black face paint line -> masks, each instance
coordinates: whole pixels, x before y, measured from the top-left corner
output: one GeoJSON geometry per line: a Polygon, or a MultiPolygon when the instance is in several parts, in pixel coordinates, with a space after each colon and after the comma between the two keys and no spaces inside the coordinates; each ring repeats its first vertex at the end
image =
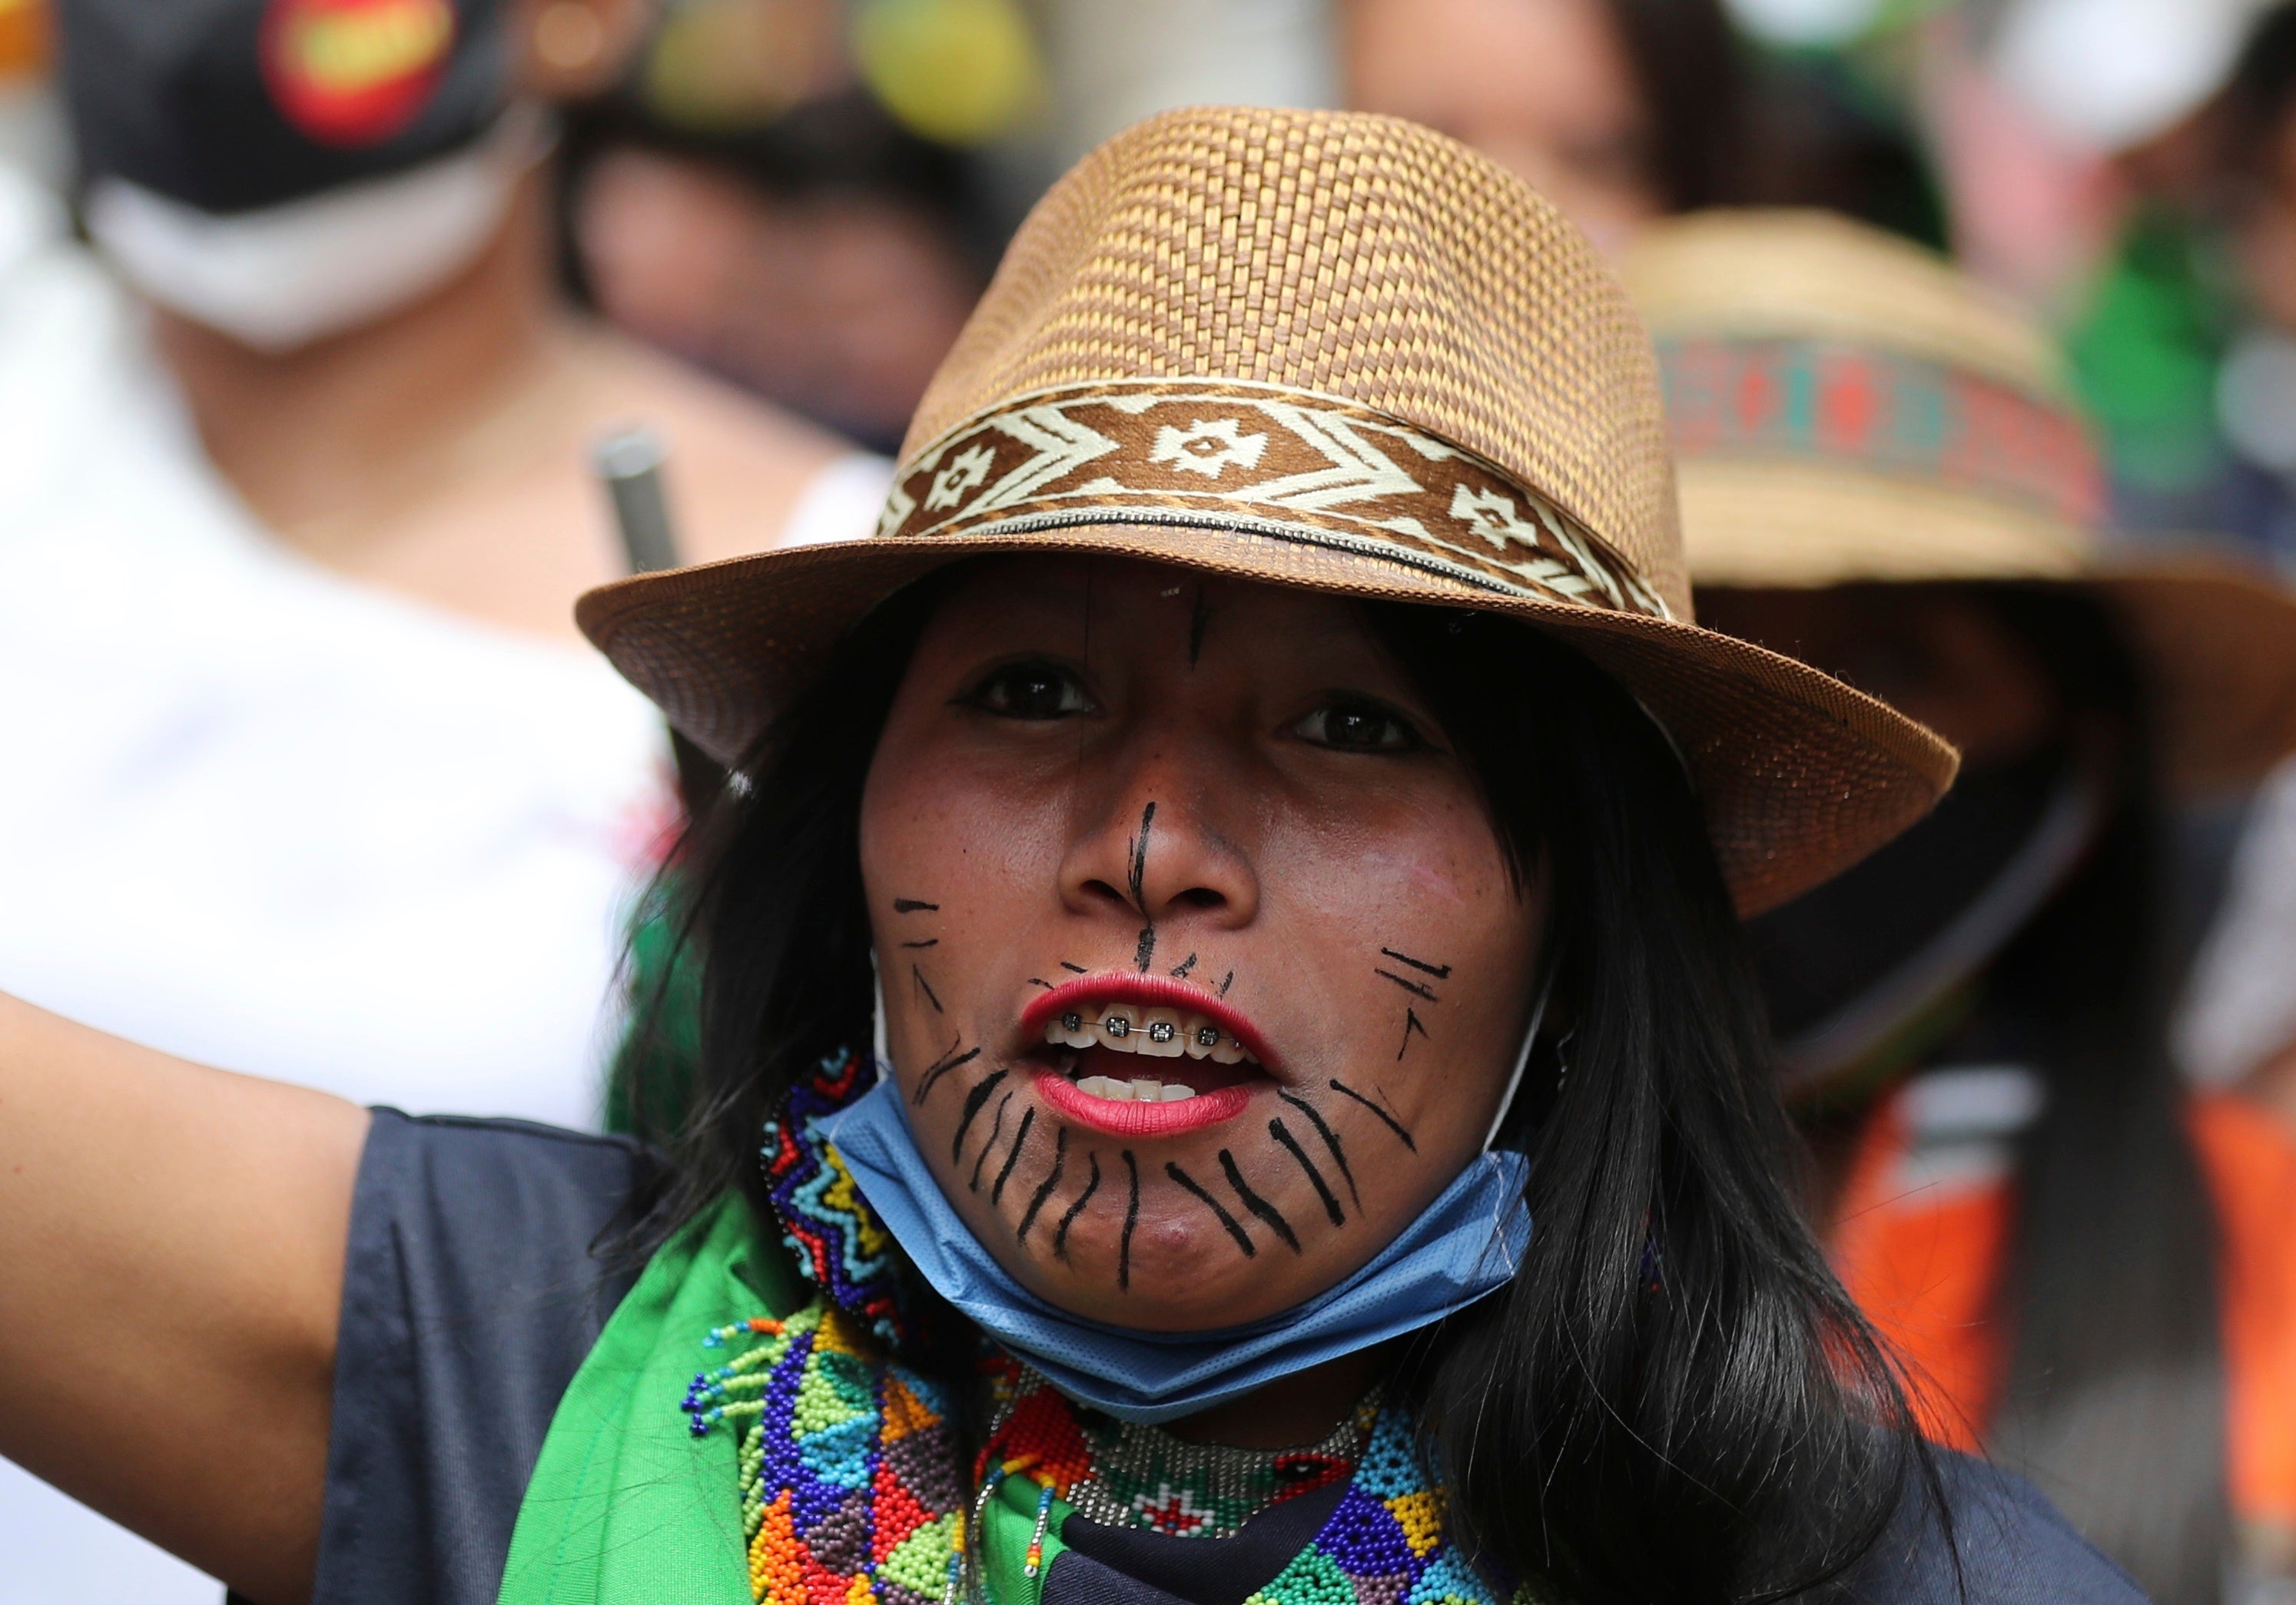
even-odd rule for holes
{"type": "Polygon", "coordinates": [[[1408,1150],[1415,1153],[1415,1142],[1412,1134],[1399,1121],[1380,1104],[1349,1087],[1334,1077],[1328,1082],[1332,1089],[1352,1100],[1376,1116],[1408,1150]]]}
{"type": "Polygon", "coordinates": [[[1396,1058],[1398,1061],[1404,1057],[1414,1033],[1423,1038],[1428,1037],[1428,1033],[1415,1013],[1415,1010],[1406,1007],[1406,1017],[1402,1037],[1396,1058]]]}
{"type": "Polygon", "coordinates": [[[1198,955],[1192,952],[1182,963],[1169,972],[1170,976],[1174,979],[1185,979],[1198,962],[1198,955]]]}
{"type": "Polygon", "coordinates": [[[1065,1163],[1065,1149],[1070,1134],[1064,1126],[1058,1132],[1053,1167],[1033,1194],[1022,1218],[1016,1228],[1016,1242],[1024,1244],[1029,1231],[1048,1198],[1062,1179],[1065,1163]]]}
{"type": "Polygon", "coordinates": [[[1313,1105],[1286,1091],[1279,1091],[1279,1096],[1300,1111],[1315,1129],[1338,1167],[1349,1190],[1351,1199],[1360,1214],[1361,1208],[1360,1195],[1341,1139],[1313,1105]]]}
{"type": "Polygon", "coordinates": [[[1188,665],[1192,670],[1198,666],[1211,612],[1204,586],[1199,584],[1190,621],[1188,646],[1188,665]]]}
{"type": "Polygon", "coordinates": [[[1383,956],[1396,961],[1409,968],[1437,979],[1449,979],[1453,968],[1450,964],[1437,965],[1417,959],[1394,949],[1383,946],[1379,950],[1383,956]]]}
{"type": "Polygon", "coordinates": [[[1377,968],[1375,973],[1419,998],[1432,1003],[1439,1002],[1438,995],[1426,987],[1383,968],[1377,968]]]}
{"type": "Polygon", "coordinates": [[[998,1101],[993,1120],[991,1133],[978,1155],[968,1183],[968,1191],[977,1192],[986,1159],[996,1145],[1002,1130],[1004,1115],[1014,1093],[1008,1090],[998,1101]]]}
{"type": "Polygon", "coordinates": [[[1086,967],[1065,961],[1059,961],[1060,968],[1074,974],[1082,975],[1088,973],[1086,967]]]}
{"type": "Polygon", "coordinates": [[[991,1197],[992,1206],[1000,1206],[1002,1194],[1023,1151],[1034,1123],[1036,1110],[1033,1105],[1026,1109],[1010,1148],[993,1184],[991,1197]]]}
{"type": "Polygon", "coordinates": [[[1218,990],[1218,995],[1225,998],[1234,978],[1234,972],[1229,970],[1224,978],[1218,990]]]}
{"type": "Polygon", "coordinates": [[[1176,1162],[1168,1161],[1165,1167],[1168,1176],[1210,1208],[1245,1257],[1256,1257],[1256,1247],[1236,1219],[1176,1162]]]}
{"type": "Polygon", "coordinates": [[[1028,978],[1029,984],[1035,985],[1047,990],[1057,990],[1054,985],[1040,978],[1033,977],[1028,978]]]}
{"type": "Polygon", "coordinates": [[[916,1090],[912,1096],[913,1107],[921,1106],[939,1080],[948,1073],[978,1058],[982,1051],[979,1046],[959,1053],[963,1040],[959,1036],[939,1059],[936,1060],[921,1078],[916,1090]]]}
{"type": "Polygon", "coordinates": [[[1152,799],[1144,807],[1138,832],[1130,844],[1128,888],[1133,905],[1146,920],[1149,916],[1145,906],[1144,890],[1145,862],[1156,806],[1152,799]]]}
{"type": "Polygon", "coordinates": [[[1088,1153],[1089,1170],[1086,1186],[1062,1214],[1056,1227],[1053,1245],[1053,1254],[1065,1264],[1068,1258],[1066,1245],[1070,1228],[1089,1202],[1101,1183],[1101,1170],[1096,1151],[1088,1153]]]}
{"type": "Polygon", "coordinates": [[[1331,1224],[1336,1228],[1347,1224],[1344,1211],[1317,1167],[1301,1147],[1279,1117],[1268,1121],[1269,1135],[1289,1153],[1304,1172],[1317,1193],[1331,1224]]]}
{"type": "Polygon", "coordinates": [[[919,899],[897,897],[892,904],[896,914],[907,914],[919,912],[939,912],[939,907],[938,904],[919,899]]]}
{"type": "Polygon", "coordinates": [[[1248,1211],[1270,1227],[1296,1255],[1301,1252],[1300,1242],[1286,1219],[1275,1207],[1250,1188],[1242,1176],[1230,1150],[1222,1149],[1218,1156],[1226,1180],[1248,1211]]]}
{"type": "Polygon", "coordinates": [[[912,968],[913,980],[917,990],[922,994],[936,1013],[945,1012],[936,995],[917,965],[913,962],[912,968]]]}
{"type": "Polygon", "coordinates": [[[958,1126],[952,1142],[951,1167],[960,1163],[962,1145],[969,1127],[996,1087],[1009,1077],[1009,1069],[998,1069],[984,1077],[966,1095],[958,1126]]]}
{"type": "Polygon", "coordinates": [[[925,940],[904,942],[899,945],[904,950],[920,950],[931,948],[938,946],[939,938],[932,938],[925,940]]]}
{"type": "Polygon", "coordinates": [[[1156,938],[1152,919],[1144,903],[1144,870],[1156,804],[1152,800],[1145,805],[1138,832],[1131,845],[1128,886],[1132,904],[1146,922],[1138,938],[1135,959],[1136,970],[1144,974],[1152,960],[1156,938]]]}
{"type": "Polygon", "coordinates": [[[1132,1151],[1121,1151],[1128,1177],[1128,1198],[1126,1216],[1120,1240],[1118,1280],[1119,1290],[1128,1292],[1130,1249],[1138,1218],[1140,1194],[1137,1166],[1132,1151]]]}

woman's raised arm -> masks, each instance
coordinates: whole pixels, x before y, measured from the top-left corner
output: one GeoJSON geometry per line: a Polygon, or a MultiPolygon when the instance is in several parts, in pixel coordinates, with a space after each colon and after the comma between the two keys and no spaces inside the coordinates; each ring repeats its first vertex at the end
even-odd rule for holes
{"type": "Polygon", "coordinates": [[[339,1306],[353,1185],[368,1120],[364,1110],[329,1095],[191,1065],[0,996],[0,1453],[267,1605],[284,1605],[308,1596],[319,1527],[339,1306]]]}

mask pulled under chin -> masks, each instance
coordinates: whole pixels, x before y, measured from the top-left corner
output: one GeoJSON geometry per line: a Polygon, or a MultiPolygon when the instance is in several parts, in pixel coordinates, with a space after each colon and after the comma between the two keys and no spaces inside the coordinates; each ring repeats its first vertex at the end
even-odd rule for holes
{"type": "Polygon", "coordinates": [[[537,107],[519,103],[505,112],[486,135],[458,151],[403,172],[357,182],[259,210],[225,216],[207,212],[116,176],[97,179],[84,203],[86,227],[96,246],[131,285],[153,301],[265,353],[291,350],[365,324],[419,299],[470,266],[492,242],[511,210],[520,182],[552,144],[547,119],[537,107]]]}
{"type": "Polygon", "coordinates": [[[1368,1264],[1331,1290],[1288,1311],[1240,1327],[1169,1334],[1116,1327],[1068,1314],[1022,1289],[997,1265],[950,1207],[914,1143],[894,1083],[888,1077],[828,1122],[825,1129],[870,1206],[919,1271],[945,1299],[1073,1399],[1128,1421],[1156,1423],[1177,1419],[1243,1396],[1275,1380],[1423,1328],[1496,1290],[1511,1279],[1529,1243],[1531,1222],[1521,1196],[1529,1162],[1519,1152],[1495,1151],[1479,1154],[1426,1210],[1368,1264]]]}

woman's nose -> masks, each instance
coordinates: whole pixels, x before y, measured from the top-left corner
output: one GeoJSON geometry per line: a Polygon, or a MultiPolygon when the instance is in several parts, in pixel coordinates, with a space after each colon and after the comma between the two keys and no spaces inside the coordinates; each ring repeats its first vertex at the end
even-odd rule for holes
{"type": "Polygon", "coordinates": [[[1258,880],[1248,848],[1222,829],[1214,806],[1212,777],[1182,763],[1143,762],[1083,818],[1060,867],[1060,894],[1071,913],[1123,916],[1141,922],[1144,950],[1159,925],[1196,925],[1215,929],[1236,929],[1257,914],[1258,880]]]}

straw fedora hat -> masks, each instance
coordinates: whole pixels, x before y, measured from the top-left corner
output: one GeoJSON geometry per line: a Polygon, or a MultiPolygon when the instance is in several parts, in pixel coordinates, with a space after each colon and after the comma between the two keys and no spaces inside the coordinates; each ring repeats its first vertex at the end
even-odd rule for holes
{"type": "Polygon", "coordinates": [[[828,645],[897,587],[954,560],[991,553],[1084,553],[1145,559],[1321,591],[1504,612],[1566,640],[1628,685],[1670,735],[1694,778],[1718,856],[1742,908],[1767,907],[1848,866],[1924,814],[1951,781],[1955,755],[1927,730],[1816,671],[1692,623],[1655,365],[1627,298],[1581,235],[1517,179],[1456,143],[1398,119],[1353,114],[1213,108],[1171,112],[1134,127],[1084,159],[1035,209],[919,408],[875,538],[776,552],[612,584],[584,597],[578,616],[589,638],[693,740],[718,759],[739,764],[828,645]]]}
{"type": "Polygon", "coordinates": [[[1620,268],[1656,341],[1670,413],[1688,565],[1700,588],[1813,588],[1862,582],[2038,582],[2092,589],[2118,614],[2147,674],[2164,778],[2187,797],[2249,783],[2296,747],[2296,593],[2227,556],[2187,544],[2136,551],[2101,538],[2107,495],[2099,458],[2047,333],[1929,250],[1860,225],[1815,211],[1710,212],[1660,225],[1639,241],[1620,268]]]}

